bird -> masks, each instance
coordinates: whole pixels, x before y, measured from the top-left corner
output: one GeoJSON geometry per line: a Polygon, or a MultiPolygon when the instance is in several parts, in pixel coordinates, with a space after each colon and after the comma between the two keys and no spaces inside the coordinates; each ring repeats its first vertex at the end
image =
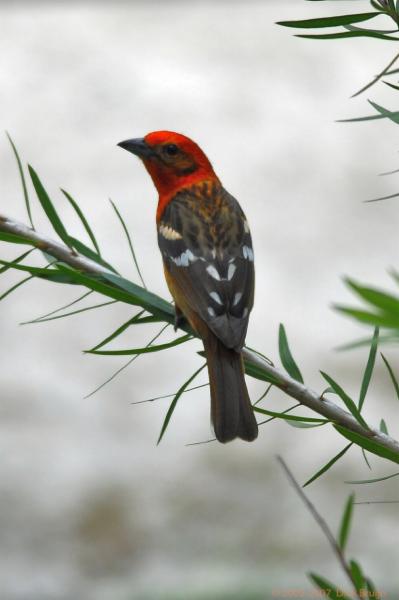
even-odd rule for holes
{"type": "Polygon", "coordinates": [[[254,254],[248,221],[237,200],[225,190],[206,155],[194,141],[183,134],[165,130],[150,132],[142,138],[127,139],[117,145],[140,158],[152,179],[159,196],[156,217],[158,244],[162,256],[165,278],[175,304],[175,329],[186,320],[203,342],[209,376],[211,403],[211,417],[216,439],[223,444],[238,438],[247,441],[256,440],[258,428],[245,381],[242,352],[247,331],[249,317],[254,301],[254,254]]]}

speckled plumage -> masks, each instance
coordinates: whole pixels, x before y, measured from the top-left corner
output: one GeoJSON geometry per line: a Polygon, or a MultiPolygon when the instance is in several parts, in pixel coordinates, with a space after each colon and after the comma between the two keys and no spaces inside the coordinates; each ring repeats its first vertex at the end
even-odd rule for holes
{"type": "Polygon", "coordinates": [[[211,395],[211,415],[216,438],[225,444],[237,437],[247,441],[253,441],[259,433],[245,382],[241,351],[244,344],[254,297],[254,257],[249,227],[244,214],[238,203],[222,186],[206,156],[195,142],[180,134],[166,131],[157,131],[139,139],[128,140],[119,144],[141,158],[159,193],[157,216],[158,243],[162,254],[165,276],[176,307],[176,326],[185,317],[203,341],[208,367],[211,395]]]}

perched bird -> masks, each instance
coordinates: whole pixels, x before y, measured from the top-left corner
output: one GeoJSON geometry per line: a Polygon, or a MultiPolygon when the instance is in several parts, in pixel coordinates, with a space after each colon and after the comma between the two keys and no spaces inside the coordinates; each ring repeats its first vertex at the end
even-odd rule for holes
{"type": "Polygon", "coordinates": [[[209,374],[211,398],[211,416],[216,437],[223,444],[237,437],[250,442],[257,437],[258,429],[246,386],[241,352],[244,343],[254,296],[254,256],[248,223],[238,202],[223,187],[207,157],[196,143],[184,135],[167,131],[155,131],[142,138],[125,140],[117,145],[140,157],[150,175],[159,194],[156,218],[159,247],[162,255],[166,281],[175,302],[177,327],[184,317],[203,341],[209,374]]]}

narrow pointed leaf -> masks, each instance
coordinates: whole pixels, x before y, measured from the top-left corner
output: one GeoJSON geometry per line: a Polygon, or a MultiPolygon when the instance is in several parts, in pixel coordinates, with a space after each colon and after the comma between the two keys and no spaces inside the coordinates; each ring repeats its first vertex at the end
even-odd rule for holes
{"type": "Polygon", "coordinates": [[[366,12],[368,13],[363,13],[343,15],[327,17],[289,21],[282,21],[275,23],[278,25],[296,28],[315,28],[334,27],[368,20],[380,14],[377,12],[366,12]]]}
{"type": "Polygon", "coordinates": [[[394,388],[396,393],[397,398],[399,401],[399,384],[394,372],[388,361],[386,357],[381,353],[381,356],[387,369],[391,379],[394,388]]]}
{"type": "Polygon", "coordinates": [[[28,321],[21,323],[22,325],[33,324],[41,323],[64,318],[82,313],[113,304],[117,302],[117,300],[113,300],[101,303],[82,308],[66,313],[59,314],[48,317],[46,317],[39,319],[28,321]]]}
{"type": "Polygon", "coordinates": [[[383,107],[372,101],[368,100],[369,103],[383,116],[389,119],[394,122],[394,123],[399,124],[399,118],[396,113],[388,110],[383,107]]]}
{"type": "Polygon", "coordinates": [[[386,423],[384,419],[381,419],[380,423],[380,427],[379,427],[381,432],[386,433],[384,434],[389,435],[388,430],[386,423]]]}
{"type": "Polygon", "coordinates": [[[376,326],[373,336],[367,363],[366,366],[362,381],[358,405],[359,411],[361,411],[363,406],[364,402],[369,386],[375,363],[377,349],[378,345],[379,337],[379,330],[376,326]]]}
{"type": "MultiPolygon", "coordinates": [[[[107,385],[112,381],[124,370],[128,367],[142,355],[138,353],[128,360],[125,364],[120,367],[110,376],[93,390],[88,394],[84,397],[85,399],[91,397],[107,385]]],[[[146,344],[146,348],[147,347],[151,346],[163,333],[169,326],[168,323],[163,326],[151,340],[146,344]]]]}
{"type": "Polygon", "coordinates": [[[137,319],[140,315],[144,314],[145,310],[140,310],[135,316],[130,318],[123,324],[112,333],[92,348],[91,347],[91,351],[95,351],[104,346],[114,339],[120,335],[133,324],[134,324],[137,319]]]}
{"type": "Polygon", "coordinates": [[[270,411],[266,409],[261,408],[257,406],[254,406],[254,411],[263,414],[276,418],[307,423],[316,423],[320,424],[328,422],[326,419],[299,416],[289,415],[282,413],[270,411]]]}
{"type": "Polygon", "coordinates": [[[64,272],[61,272],[61,269],[52,269],[36,267],[18,264],[14,262],[9,262],[1,260],[0,259],[0,263],[11,268],[22,271],[29,272],[32,276],[45,279],[59,283],[63,283],[72,284],[76,281],[68,274],[64,272]]]}
{"type": "Polygon", "coordinates": [[[334,305],[334,309],[342,313],[354,318],[360,322],[370,324],[376,326],[388,328],[399,328],[399,314],[396,316],[392,314],[387,315],[387,314],[382,315],[358,309],[347,307],[340,305],[334,305]]]}
{"type": "Polygon", "coordinates": [[[399,90],[399,86],[386,81],[383,82],[383,83],[392,88],[396,90],[399,90]]]}
{"type": "Polygon", "coordinates": [[[33,248],[16,257],[11,263],[0,268],[0,274],[1,274],[12,268],[12,265],[20,263],[25,258],[32,252],[33,252],[33,248]]]}
{"type": "Polygon", "coordinates": [[[83,212],[77,203],[70,194],[63,189],[61,191],[69,202],[76,213],[91,241],[97,254],[101,257],[101,252],[100,252],[98,244],[93,232],[83,212]]]}
{"type": "Polygon", "coordinates": [[[348,286],[367,302],[388,314],[397,312],[399,315],[399,298],[381,291],[375,288],[372,288],[360,285],[347,278],[345,282],[348,286]]]}
{"type": "Polygon", "coordinates": [[[356,561],[352,559],[349,564],[351,573],[352,575],[354,585],[355,583],[355,588],[357,592],[362,592],[360,591],[365,590],[366,582],[365,584],[364,576],[362,570],[360,566],[356,561]]]}
{"type": "Polygon", "coordinates": [[[350,598],[342,592],[342,590],[338,588],[333,584],[324,578],[318,575],[313,573],[309,573],[309,578],[318,588],[324,592],[326,592],[325,597],[334,600],[350,600],[350,598]]]}
{"type": "Polygon", "coordinates": [[[336,455],[329,461],[318,471],[309,479],[306,481],[302,487],[306,487],[317,479],[332,467],[349,449],[352,445],[352,442],[347,445],[336,455]]]}
{"type": "Polygon", "coordinates": [[[138,304],[150,312],[160,316],[166,321],[174,323],[175,313],[174,308],[167,302],[158,296],[146,290],[140,286],[119,276],[111,274],[104,274],[102,277],[125,292],[141,301],[137,302],[138,304]]]}
{"type": "Polygon", "coordinates": [[[17,150],[15,145],[10,135],[6,131],[6,134],[12,147],[17,163],[19,174],[20,176],[25,204],[28,216],[32,229],[34,229],[34,225],[33,223],[30,205],[29,196],[28,192],[24,173],[21,161],[17,150]]]}
{"type": "Polygon", "coordinates": [[[364,428],[369,429],[367,424],[361,415],[359,410],[354,402],[346,393],[337,382],[336,382],[328,375],[320,370],[321,375],[325,378],[329,385],[335,390],[338,395],[342,400],[349,411],[353,416],[364,428]]]}
{"type": "Polygon", "coordinates": [[[110,198],[110,202],[121,224],[127,239],[130,250],[133,260],[135,266],[140,279],[144,288],[147,289],[147,287],[142,276],[137,259],[135,253],[132,241],[128,229],[124,220],[120,212],[114,203],[110,198]]]}
{"type": "Polygon", "coordinates": [[[315,35],[307,34],[297,34],[295,37],[311,39],[322,39],[326,40],[359,37],[369,37],[378,39],[394,41],[398,41],[399,38],[389,36],[385,34],[376,33],[371,30],[366,30],[361,32],[359,31],[350,31],[334,33],[326,34],[313,34],[315,35]]]}
{"type": "Polygon", "coordinates": [[[184,343],[192,339],[192,335],[186,334],[170,342],[158,345],[146,347],[131,349],[106,351],[104,350],[88,350],[84,352],[88,354],[101,355],[107,356],[106,355],[122,356],[125,355],[129,356],[130,355],[158,352],[184,343]]]}
{"type": "Polygon", "coordinates": [[[28,276],[28,277],[22,280],[15,284],[5,292],[0,295],[0,301],[7,297],[10,294],[21,286],[25,283],[33,278],[33,276],[28,276]]]}
{"type": "Polygon", "coordinates": [[[373,440],[369,438],[349,430],[339,425],[333,425],[336,430],[344,437],[350,441],[370,452],[376,455],[389,460],[395,463],[399,464],[399,451],[398,453],[379,444],[373,440]]]}
{"type": "Polygon", "coordinates": [[[390,475],[377,478],[370,479],[364,480],[355,480],[345,481],[346,484],[356,485],[363,484],[371,484],[376,483],[382,481],[388,480],[395,477],[399,476],[399,472],[390,475]]]}
{"type": "Polygon", "coordinates": [[[42,319],[44,319],[54,315],[78,303],[93,293],[94,292],[90,290],[89,292],[85,292],[84,294],[80,296],[76,299],[50,312],[45,314],[38,317],[34,320],[31,322],[39,321],[42,319]]]}
{"type": "Polygon", "coordinates": [[[25,237],[21,236],[11,233],[4,232],[0,232],[0,241],[1,241],[18,244],[33,245],[35,245],[34,242],[27,240],[25,237]]]}
{"type": "Polygon", "coordinates": [[[104,260],[101,256],[81,242],[81,241],[71,236],[68,236],[69,241],[69,245],[74,247],[79,253],[86,257],[103,266],[111,271],[116,274],[118,274],[114,267],[104,260]]]}
{"type": "Polygon", "coordinates": [[[205,367],[207,363],[205,363],[196,371],[190,377],[179,389],[173,399],[169,407],[163,423],[157,443],[158,446],[164,435],[167,428],[176,406],[179,399],[183,393],[190,384],[205,367]]]}
{"type": "Polygon", "coordinates": [[[45,212],[55,231],[66,245],[70,247],[69,236],[60,218],[57,213],[51,200],[39,178],[35,170],[28,164],[28,169],[38,198],[45,212]]]}
{"type": "Polygon", "coordinates": [[[353,512],[353,507],[355,496],[354,494],[351,494],[348,499],[346,503],[340,526],[337,540],[340,547],[343,553],[345,551],[349,535],[350,528],[353,512]]]}
{"type": "Polygon", "coordinates": [[[303,378],[299,369],[291,353],[288,342],[284,326],[283,324],[280,324],[279,329],[279,352],[281,361],[288,374],[299,382],[304,383],[303,378]]]}

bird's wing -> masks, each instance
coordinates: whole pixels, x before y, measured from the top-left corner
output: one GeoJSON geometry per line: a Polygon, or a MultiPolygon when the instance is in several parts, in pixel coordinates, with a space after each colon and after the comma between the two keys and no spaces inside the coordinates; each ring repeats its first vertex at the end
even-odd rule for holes
{"type": "Polygon", "coordinates": [[[254,256],[249,228],[244,214],[237,201],[218,184],[201,184],[178,193],[165,209],[158,225],[158,241],[168,275],[169,286],[178,304],[178,297],[183,298],[192,311],[198,315],[228,348],[242,349],[245,339],[249,314],[253,306],[254,284],[254,256]]]}

